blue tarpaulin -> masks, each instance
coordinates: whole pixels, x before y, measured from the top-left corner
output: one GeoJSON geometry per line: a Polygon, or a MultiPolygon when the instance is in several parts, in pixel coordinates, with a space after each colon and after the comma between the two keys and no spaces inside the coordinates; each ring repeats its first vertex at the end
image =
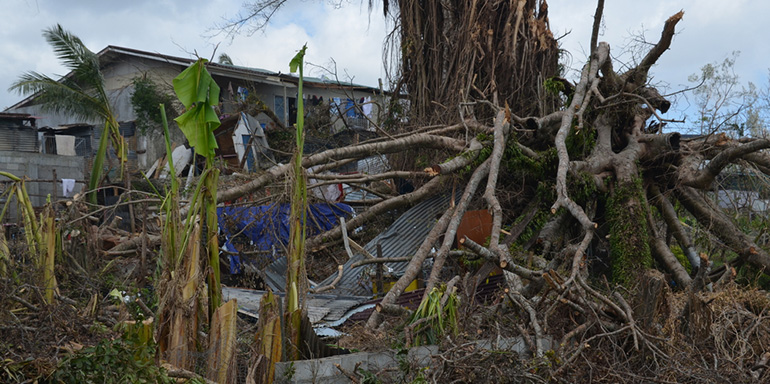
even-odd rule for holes
{"type": "MultiPolygon", "coordinates": [[[[246,237],[259,251],[265,251],[264,257],[267,261],[271,261],[282,254],[282,250],[287,246],[289,239],[289,228],[290,204],[274,204],[265,206],[249,207],[221,207],[217,208],[219,227],[226,240],[224,245],[229,252],[234,253],[230,255],[230,274],[236,274],[241,272],[238,251],[232,242],[234,236],[241,235],[246,237]]],[[[350,217],[353,213],[352,207],[339,203],[321,203],[308,205],[307,236],[312,236],[327,231],[338,225],[340,217],[350,217]]]]}

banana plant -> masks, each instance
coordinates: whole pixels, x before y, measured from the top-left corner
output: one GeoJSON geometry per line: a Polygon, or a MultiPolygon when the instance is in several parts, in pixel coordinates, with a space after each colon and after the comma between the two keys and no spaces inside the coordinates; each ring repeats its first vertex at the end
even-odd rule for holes
{"type": "Polygon", "coordinates": [[[305,171],[302,165],[304,141],[304,109],[302,96],[303,92],[303,61],[307,46],[305,45],[290,62],[290,69],[292,73],[299,72],[296,132],[296,149],[292,160],[293,166],[293,179],[290,218],[290,232],[288,252],[286,313],[287,319],[286,325],[287,345],[285,349],[287,360],[296,360],[300,358],[300,352],[298,348],[301,344],[301,324],[303,316],[303,307],[307,284],[305,266],[305,252],[307,201],[306,176],[305,171]]]}
{"type": "Polygon", "coordinates": [[[184,369],[195,370],[195,362],[188,356],[199,345],[198,336],[200,301],[198,295],[198,288],[202,283],[200,268],[200,248],[201,227],[196,220],[187,220],[193,228],[187,228],[180,218],[179,199],[179,185],[174,167],[168,128],[164,106],[160,105],[171,183],[171,187],[164,197],[155,191],[162,200],[163,221],[161,246],[162,254],[158,261],[159,265],[160,277],[157,281],[158,302],[157,323],[159,352],[163,356],[167,356],[170,364],[184,369]]]}
{"type": "Polygon", "coordinates": [[[208,60],[199,59],[173,80],[173,86],[177,96],[187,110],[175,120],[193,148],[196,154],[203,156],[206,160],[206,165],[199,184],[191,203],[191,208],[188,213],[187,222],[189,226],[195,214],[201,213],[201,222],[205,222],[205,246],[207,247],[209,272],[208,276],[209,318],[221,304],[220,269],[219,265],[218,226],[216,211],[216,199],[219,171],[214,166],[215,151],[217,144],[213,131],[221,124],[213,107],[218,102],[220,89],[204,66],[208,60]]]}
{"type": "MultiPolygon", "coordinates": [[[[167,240],[176,250],[167,262],[177,268],[169,275],[181,277],[181,301],[186,302],[193,300],[197,294],[199,270],[198,257],[204,254],[208,256],[205,272],[208,290],[209,348],[211,352],[206,377],[217,382],[232,382],[236,376],[234,354],[236,337],[235,322],[237,315],[237,303],[234,299],[223,304],[220,283],[217,204],[216,200],[219,171],[214,165],[216,141],[213,131],[221,124],[213,106],[218,102],[220,89],[206,69],[206,59],[199,59],[173,80],[173,88],[187,111],[175,120],[196,153],[206,158],[206,164],[199,183],[192,197],[185,223],[182,243],[177,246],[178,234],[169,233],[167,240]]],[[[184,313],[169,307],[168,313],[177,317],[172,320],[174,329],[169,330],[173,342],[173,335],[186,334],[191,335],[189,341],[197,337],[197,321],[177,318],[184,313]]],[[[177,198],[178,184],[173,180],[172,195],[177,198]]],[[[180,347],[190,349],[191,344],[182,343],[180,347]]],[[[167,149],[170,157],[170,146],[167,139],[167,149]]],[[[171,211],[179,209],[175,204],[171,211]]],[[[170,168],[171,174],[176,173],[170,168]]]]}
{"type": "MultiPolygon", "coordinates": [[[[33,255],[34,262],[39,271],[39,284],[44,290],[43,299],[46,304],[52,303],[57,289],[57,283],[54,273],[55,261],[61,250],[60,243],[59,229],[55,221],[55,214],[50,201],[50,197],[38,220],[25,186],[25,180],[7,172],[0,171],[0,175],[10,179],[13,183],[6,193],[6,203],[0,213],[0,221],[4,217],[11,199],[15,195],[20,207],[19,211],[21,216],[26,240],[30,255],[33,255]]],[[[11,263],[11,258],[5,239],[4,232],[0,236],[0,272],[6,273],[3,268],[11,263]]]]}

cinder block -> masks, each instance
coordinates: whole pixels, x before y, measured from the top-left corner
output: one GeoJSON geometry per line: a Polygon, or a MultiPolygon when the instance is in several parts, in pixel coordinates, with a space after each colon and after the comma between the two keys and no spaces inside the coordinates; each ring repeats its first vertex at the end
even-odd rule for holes
{"type": "Polygon", "coordinates": [[[418,366],[429,366],[432,361],[432,356],[438,354],[439,350],[438,346],[434,345],[430,345],[428,346],[422,346],[411,348],[408,352],[408,361],[418,366]]]}
{"type": "Polygon", "coordinates": [[[367,361],[368,371],[374,372],[382,370],[390,366],[394,365],[397,361],[393,352],[377,352],[373,353],[370,353],[367,361]]]}
{"type": "Polygon", "coordinates": [[[340,364],[341,368],[348,372],[353,373],[356,367],[356,364],[360,363],[359,368],[368,370],[368,357],[369,353],[359,352],[340,356],[341,360],[340,364]]]}

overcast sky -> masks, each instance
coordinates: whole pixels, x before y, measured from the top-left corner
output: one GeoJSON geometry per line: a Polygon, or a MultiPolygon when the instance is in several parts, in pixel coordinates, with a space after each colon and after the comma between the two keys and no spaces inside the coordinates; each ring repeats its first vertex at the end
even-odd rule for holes
{"type": "MultiPolygon", "coordinates": [[[[218,53],[228,53],[236,65],[288,72],[288,62],[304,43],[308,44],[307,62],[327,66],[334,58],[340,78],[351,76],[355,82],[375,86],[384,73],[382,69],[382,43],[388,29],[378,10],[369,16],[365,1],[351,0],[339,9],[322,0],[289,0],[264,32],[236,37],[231,41],[224,37],[206,37],[215,24],[237,13],[242,1],[226,0],[140,0],[126,1],[103,0],[3,0],[3,22],[0,26],[0,108],[5,109],[23,98],[6,90],[22,72],[33,70],[53,76],[65,74],[41,34],[42,30],[57,23],[81,38],[91,50],[97,52],[109,44],[189,58],[194,51],[203,57],[210,57],[214,46],[219,43],[218,53]]],[[[770,65],[770,45],[765,40],[764,19],[770,12],[770,2],[739,0],[697,0],[681,1],[659,0],[612,0],[606,2],[601,40],[609,42],[614,56],[621,61],[630,62],[632,58],[623,51],[642,31],[648,41],[657,41],[664,21],[679,10],[686,11],[670,50],[666,52],[652,72],[654,81],[669,86],[666,93],[687,87],[687,76],[697,72],[704,64],[722,61],[734,51],[741,51],[735,69],[744,82],[752,81],[761,86],[765,86],[770,65]]],[[[559,43],[572,54],[571,68],[580,68],[585,60],[585,50],[589,43],[595,1],[551,0],[549,10],[551,27],[556,37],[563,36],[559,43]]],[[[668,117],[674,118],[687,108],[686,100],[679,99],[668,117]]],[[[312,75],[322,75],[317,69],[312,75]]]]}

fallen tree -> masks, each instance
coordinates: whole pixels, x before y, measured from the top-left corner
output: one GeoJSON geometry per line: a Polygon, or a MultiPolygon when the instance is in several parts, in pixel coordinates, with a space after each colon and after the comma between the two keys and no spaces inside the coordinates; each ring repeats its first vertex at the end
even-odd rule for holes
{"type": "MultiPolygon", "coordinates": [[[[552,379],[570,382],[675,381],[691,380],[736,382],[768,379],[768,293],[749,288],[770,266],[764,226],[719,206],[718,184],[731,174],[770,176],[770,140],[754,138],[732,138],[721,132],[690,138],[670,129],[660,131],[671,103],[648,83],[650,69],[670,46],[682,12],[669,17],[658,40],[638,63],[616,72],[609,45],[597,40],[604,2],[597,7],[590,56],[575,83],[558,76],[557,45],[549,30],[545,0],[474,2],[397,2],[405,48],[399,61],[402,89],[410,102],[409,123],[388,126],[386,137],[303,156],[301,166],[319,173],[308,175],[323,184],[376,182],[390,178],[408,179],[416,188],[407,194],[383,193],[354,218],[305,242],[306,250],[331,249],[337,240],[361,252],[362,247],[347,237],[357,228],[443,192],[455,195],[413,254],[397,257],[398,262],[409,261],[403,273],[372,312],[365,325],[371,333],[395,333],[395,324],[405,323],[400,337],[407,346],[440,334],[442,311],[447,310],[450,330],[462,313],[462,333],[435,339],[443,348],[428,372],[435,379],[465,377],[469,383],[487,375],[541,382],[552,379]],[[528,361],[498,360],[508,355],[477,352],[477,339],[496,336],[519,337],[535,358],[528,361]],[[488,242],[456,238],[467,210],[487,209],[493,219],[488,242]],[[388,155],[395,169],[379,175],[347,175],[333,172],[342,165],[373,155],[388,155]],[[418,310],[397,304],[404,291],[418,276],[425,278],[425,299],[418,310]],[[497,268],[505,276],[503,287],[479,300],[476,288],[497,268]]],[[[99,295],[82,288],[93,300],[82,313],[74,310],[77,303],[63,296],[55,298],[71,306],[49,306],[12,277],[2,276],[0,286],[7,309],[0,328],[4,336],[46,328],[46,322],[58,311],[76,312],[83,325],[95,317],[105,324],[117,325],[128,317],[122,297],[117,305],[96,302],[99,295]]],[[[217,192],[218,203],[229,202],[282,183],[296,174],[291,165],[276,165],[246,182],[217,192]]],[[[147,233],[114,246],[106,255],[119,257],[140,246],[142,257],[157,250],[161,238],[147,233]]],[[[136,299],[144,316],[157,316],[162,349],[169,318],[183,325],[185,306],[171,316],[158,316],[136,299]]],[[[272,316],[261,316],[261,338],[276,347],[277,312],[272,316]]],[[[71,235],[67,249],[100,247],[96,227],[86,240],[71,235]]],[[[315,287],[315,292],[332,293],[347,271],[339,266],[330,285],[315,287]]],[[[368,254],[359,265],[387,263],[384,257],[368,254]]],[[[258,367],[274,349],[262,348],[251,366],[258,367]]],[[[189,341],[198,336],[190,327],[179,334],[189,341]]],[[[84,222],[84,212],[69,212],[77,215],[67,225],[84,222]]],[[[190,283],[182,293],[191,294],[204,286],[190,283]]],[[[90,274],[68,270],[72,281],[90,274]]],[[[195,253],[185,253],[186,261],[195,267],[195,253]]],[[[49,339],[61,344],[58,327],[49,339]]],[[[112,268],[112,259],[105,265],[97,275],[112,268]]],[[[25,338],[26,349],[37,348],[25,338]]],[[[352,379],[361,371],[347,372],[352,379]]],[[[191,279],[186,272],[176,278],[191,279]]]]}
{"type": "MultiPolygon", "coordinates": [[[[543,339],[554,335],[552,315],[559,311],[573,311],[571,326],[560,333],[561,342],[553,346],[562,361],[554,375],[577,369],[571,364],[586,353],[588,342],[599,339],[630,340],[631,347],[657,359],[669,357],[650,326],[666,289],[691,292],[687,312],[700,301],[695,295],[717,283],[723,286],[736,277],[736,267],[762,272],[770,268],[770,254],[757,240],[757,228],[746,228],[724,213],[711,196],[719,179],[736,168],[770,176],[767,139],[731,138],[722,132],[685,140],[677,131],[662,132],[660,127],[674,121],[662,118],[672,104],[648,83],[650,70],[670,46],[683,11],[667,19],[659,38],[639,62],[620,73],[614,67],[609,44],[597,41],[604,1],[599,1],[594,22],[590,56],[575,84],[560,77],[556,70],[556,43],[548,29],[547,2],[522,0],[517,2],[437,2],[426,8],[413,1],[397,2],[403,53],[399,60],[400,80],[395,91],[406,90],[415,122],[425,123],[425,127],[399,131],[390,137],[310,155],[302,161],[305,167],[342,162],[375,154],[397,154],[407,174],[418,186],[414,192],[384,199],[345,224],[348,232],[390,209],[411,204],[455,185],[460,201],[448,207],[413,256],[405,272],[385,296],[379,308],[391,308],[407,286],[423,272],[423,264],[432,249],[433,267],[426,277],[426,297],[441,281],[461,218],[470,206],[487,208],[493,217],[491,236],[485,245],[469,241],[466,245],[490,266],[499,267],[506,275],[508,297],[529,325],[521,334],[530,340],[537,356],[544,356],[543,339]],[[421,171],[408,154],[429,149],[434,162],[421,171]],[[662,286],[650,296],[638,292],[638,286],[662,286]],[[534,256],[543,261],[538,268],[524,264],[534,256]],[[650,275],[650,270],[660,270],[666,275],[650,275]],[[452,39],[456,29],[464,38],[452,39]]],[[[222,202],[250,193],[285,176],[288,166],[278,166],[247,184],[218,194],[222,202]]],[[[339,227],[308,240],[310,248],[340,238],[345,232],[339,227]]],[[[386,315],[375,310],[366,325],[377,330],[386,315]]],[[[479,276],[463,276],[466,293],[471,295],[479,276]]],[[[345,182],[345,177],[326,176],[324,182],[345,182]]]]}

